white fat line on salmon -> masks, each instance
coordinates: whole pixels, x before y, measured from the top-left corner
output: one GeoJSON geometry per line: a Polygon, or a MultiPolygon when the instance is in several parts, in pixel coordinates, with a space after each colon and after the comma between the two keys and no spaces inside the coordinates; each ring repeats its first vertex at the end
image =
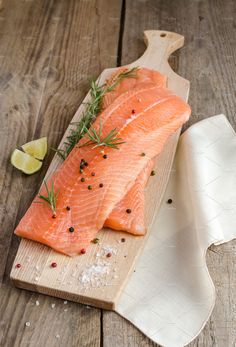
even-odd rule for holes
{"type": "MultiPolygon", "coordinates": [[[[146,141],[151,138],[153,137],[154,139],[157,135],[157,133],[161,134],[161,131],[164,131],[164,134],[160,137],[165,139],[163,139],[163,143],[160,149],[159,154],[162,149],[164,145],[164,143],[167,139],[169,136],[169,132],[168,130],[166,135],[166,130],[175,128],[173,129],[177,130],[178,129],[179,119],[174,119],[176,120],[172,120],[171,124],[166,124],[161,126],[161,128],[154,129],[151,133],[149,133],[143,141],[146,141]]],[[[147,154],[149,158],[151,158],[157,154],[155,153],[154,155],[155,147],[153,150],[151,147],[151,151],[149,154],[148,150],[146,154],[147,154]]],[[[86,207],[84,206],[88,204],[88,197],[87,195],[86,200],[83,200],[83,209],[86,207]]],[[[184,113],[184,115],[182,115],[182,119],[186,119],[188,118],[188,114],[186,112],[186,118],[184,113]]],[[[124,151],[125,149],[124,147],[129,144],[124,144],[121,150],[124,151]]],[[[107,211],[108,214],[111,211],[107,211]]],[[[109,167],[113,167],[112,165],[109,167]]],[[[135,133],[134,136],[136,136],[135,133]]],[[[146,155],[145,159],[147,157],[146,155]]],[[[144,146],[144,142],[143,143],[144,146]]]]}
{"type": "MultiPolygon", "coordinates": [[[[158,87],[155,85],[152,87],[148,86],[143,88],[144,89],[139,89],[132,94],[131,95],[129,90],[117,97],[117,99],[103,111],[103,115],[105,112],[106,117],[101,121],[105,122],[110,117],[111,113],[112,113],[118,109],[125,103],[135,96],[138,96],[139,94],[149,90],[152,90],[158,87]],[[117,103],[120,101],[121,97],[125,99],[120,102],[122,103],[117,103]],[[123,97],[127,95],[129,96],[126,98],[123,97]]],[[[105,124],[106,123],[103,123],[103,127],[105,124]]]]}
{"type": "MultiPolygon", "coordinates": [[[[176,95],[174,93],[170,93],[168,97],[164,99],[159,100],[151,105],[150,105],[145,109],[141,112],[136,115],[135,118],[132,119],[132,121],[138,118],[144,114],[146,112],[150,110],[159,104],[163,103],[169,100],[169,98],[170,100],[172,95],[176,95]]],[[[71,192],[75,191],[74,190],[74,187],[77,185],[76,183],[81,179],[78,176],[78,180],[75,181],[71,187],[73,187],[73,188],[68,188],[66,189],[67,193],[66,195],[69,200],[71,196],[71,192]]],[[[89,164],[91,166],[93,165],[94,161],[98,160],[97,159],[100,155],[98,154],[96,155],[95,155],[89,164]]],[[[123,126],[119,131],[118,134],[122,131],[128,126],[131,121],[130,122],[126,122],[123,126]]]]}
{"type": "MultiPolygon", "coordinates": [[[[123,130],[126,126],[134,120],[147,111],[148,111],[157,105],[170,99],[172,97],[167,97],[167,98],[160,100],[159,100],[155,103],[151,105],[150,105],[141,112],[136,114],[132,114],[130,118],[128,118],[123,126],[119,131],[118,133],[119,135],[119,132],[123,130]]],[[[171,95],[173,95],[172,93],[171,95]]]]}
{"type": "MultiPolygon", "coordinates": [[[[174,95],[176,95],[174,93],[170,92],[168,97],[165,98],[160,100],[160,99],[154,103],[150,105],[141,112],[136,114],[134,118],[129,122],[126,121],[126,122],[123,126],[119,131],[118,134],[124,130],[130,123],[140,117],[145,113],[158,105],[163,103],[169,100],[174,95]]],[[[64,193],[69,201],[74,190],[74,187],[78,184],[76,183],[80,180],[79,176],[77,181],[76,179],[75,182],[69,187],[67,187],[64,193]]],[[[85,207],[88,208],[90,203],[93,201],[93,197],[88,195],[87,198],[86,204],[83,206],[87,206],[85,207]]],[[[91,166],[93,165],[94,161],[98,160],[97,159],[100,155],[98,154],[96,155],[95,155],[89,164],[91,166]]],[[[72,214],[76,215],[76,211],[72,214]]],[[[150,89],[151,88],[146,88],[146,90],[150,89]]],[[[86,202],[84,201],[83,201],[84,203],[86,202]]],[[[124,143],[123,146],[125,145],[124,143]]]]}
{"type": "MultiPolygon", "coordinates": [[[[103,111],[103,115],[105,113],[106,116],[103,120],[101,116],[101,120],[103,121],[103,128],[109,119],[112,113],[118,109],[125,103],[135,96],[138,96],[139,94],[144,92],[150,90],[156,89],[158,87],[155,85],[152,87],[148,86],[144,88],[140,89],[139,89],[129,96],[130,92],[129,90],[121,95],[123,96],[128,94],[128,97],[123,100],[122,101],[122,102],[115,105],[113,105],[119,101],[119,97],[118,97],[113,104],[111,104],[107,109],[103,111]]],[[[54,178],[54,185],[57,185],[58,181],[58,180],[64,182],[63,184],[58,184],[61,186],[65,186],[69,180],[62,177],[61,178],[60,172],[64,172],[62,171],[58,171],[58,175],[57,173],[55,180],[54,178]]],[[[150,105],[148,108],[137,114],[132,117],[133,115],[130,117],[132,118],[129,122],[129,118],[123,126],[119,131],[118,133],[127,125],[133,120],[135,119],[144,112],[152,107],[153,107],[157,104],[153,104],[150,108],[150,105]]],[[[66,167],[68,162],[69,161],[65,160],[62,165],[66,167]]],[[[76,162],[76,157],[72,157],[71,153],[76,153],[71,151],[70,155],[70,159],[71,158],[74,158],[76,162]]],[[[69,178],[70,176],[70,170],[68,170],[67,174],[69,178]]],[[[174,93],[170,93],[170,96],[175,95],[174,93]]],[[[93,159],[97,158],[98,156],[97,154],[93,159]]],[[[85,139],[83,137],[81,140],[85,139]]]]}

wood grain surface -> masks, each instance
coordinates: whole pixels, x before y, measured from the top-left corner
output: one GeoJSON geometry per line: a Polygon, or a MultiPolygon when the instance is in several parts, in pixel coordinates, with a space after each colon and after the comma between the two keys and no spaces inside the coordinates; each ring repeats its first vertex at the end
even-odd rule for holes
{"type": "MultiPolygon", "coordinates": [[[[130,275],[134,269],[136,261],[144,246],[149,236],[153,232],[152,223],[159,209],[168,181],[180,133],[178,130],[166,143],[162,152],[155,161],[154,169],[158,171],[158,175],[149,180],[145,190],[145,218],[148,231],[144,237],[135,237],[130,234],[114,231],[108,228],[104,228],[98,232],[99,244],[91,244],[88,248],[86,254],[81,257],[72,258],[56,252],[44,245],[25,239],[21,240],[13,265],[10,277],[16,287],[33,291],[105,309],[116,310],[120,295],[130,275]],[[97,263],[103,261],[104,255],[98,259],[98,254],[104,253],[103,248],[109,246],[118,252],[108,261],[110,272],[103,280],[103,285],[85,285],[78,280],[79,276],[85,270],[97,263]],[[52,270],[50,264],[56,261],[58,267],[52,270]],[[121,244],[121,238],[125,236],[126,242],[121,244]],[[15,265],[19,263],[23,266],[20,270],[15,265]]],[[[144,37],[147,46],[143,55],[137,60],[126,67],[144,67],[157,70],[167,77],[167,84],[168,88],[187,101],[189,93],[190,83],[173,71],[168,63],[169,55],[184,45],[184,36],[171,32],[154,30],[144,31],[144,37]]],[[[59,156],[55,155],[45,176],[47,181],[55,171],[64,163],[59,156]]],[[[72,123],[78,122],[83,114],[86,104],[90,97],[89,93],[79,107],[72,119],[72,123]]],[[[97,79],[102,86],[106,81],[117,69],[104,69],[97,79]]],[[[71,131],[71,125],[68,126],[58,147],[63,149],[63,144],[71,131]]]]}
{"type": "MultiPolygon", "coordinates": [[[[38,188],[52,157],[48,156],[39,175],[25,178],[8,164],[11,150],[19,144],[46,134],[53,145],[57,146],[71,118],[88,89],[88,78],[97,75],[106,67],[126,64],[138,58],[143,51],[142,32],[146,29],[162,29],[178,32],[186,37],[186,47],[171,58],[171,64],[178,73],[191,81],[190,103],[193,110],[192,123],[216,113],[225,113],[236,130],[235,105],[235,90],[236,70],[235,66],[236,46],[235,2],[231,0],[209,0],[203,1],[173,0],[128,0],[124,1],[52,0],[0,0],[0,115],[1,119],[0,136],[1,149],[0,156],[0,181],[1,197],[0,214],[1,222],[0,245],[0,275],[2,283],[0,290],[0,347],[94,346],[117,347],[156,346],[129,323],[115,313],[93,309],[77,304],[69,303],[65,305],[63,301],[13,288],[9,281],[9,273],[19,242],[16,237],[12,237],[12,231],[29,204],[38,188]],[[26,321],[30,321],[30,327],[25,326],[26,321]]],[[[234,347],[236,342],[236,278],[235,274],[236,260],[236,241],[213,248],[208,254],[208,266],[217,290],[217,301],[212,316],[202,332],[188,347],[234,347]]]]}

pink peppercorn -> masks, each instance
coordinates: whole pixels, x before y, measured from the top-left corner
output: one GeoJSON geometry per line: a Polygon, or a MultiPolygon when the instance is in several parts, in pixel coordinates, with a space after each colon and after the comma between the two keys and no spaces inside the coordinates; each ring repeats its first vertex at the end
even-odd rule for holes
{"type": "Polygon", "coordinates": [[[108,252],[106,256],[108,257],[111,257],[112,255],[112,253],[110,252],[109,253],[108,252]]]}
{"type": "Polygon", "coordinates": [[[51,265],[52,269],[53,268],[57,267],[57,263],[56,262],[52,262],[51,265]]]}
{"type": "Polygon", "coordinates": [[[87,253],[86,252],[86,249],[82,248],[84,249],[81,249],[80,253],[83,254],[87,253]]]}
{"type": "Polygon", "coordinates": [[[21,268],[21,264],[19,262],[17,265],[16,263],[16,268],[21,268]]]}

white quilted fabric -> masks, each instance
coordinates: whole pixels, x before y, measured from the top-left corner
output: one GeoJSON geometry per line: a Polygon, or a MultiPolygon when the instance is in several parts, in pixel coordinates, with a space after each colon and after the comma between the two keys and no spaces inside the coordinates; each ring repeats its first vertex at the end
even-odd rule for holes
{"type": "Polygon", "coordinates": [[[236,135],[229,123],[224,115],[218,115],[204,120],[192,126],[181,136],[171,176],[161,209],[153,224],[150,236],[136,267],[136,271],[132,275],[119,301],[117,312],[127,319],[151,339],[164,347],[178,347],[186,345],[197,336],[209,318],[215,303],[215,289],[207,268],[205,258],[206,249],[213,243],[218,244],[231,240],[236,237],[236,135]],[[165,203],[170,198],[174,201],[171,205],[165,203]]]}

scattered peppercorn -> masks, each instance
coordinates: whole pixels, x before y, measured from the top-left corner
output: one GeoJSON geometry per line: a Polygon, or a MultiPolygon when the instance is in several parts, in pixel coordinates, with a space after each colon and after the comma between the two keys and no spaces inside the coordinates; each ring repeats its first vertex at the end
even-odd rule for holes
{"type": "Polygon", "coordinates": [[[108,252],[106,256],[108,257],[111,257],[112,255],[112,253],[110,252],[109,253],[108,252]]]}
{"type": "Polygon", "coordinates": [[[94,238],[91,242],[95,244],[99,243],[99,238],[94,238]]]}
{"type": "Polygon", "coordinates": [[[92,186],[90,185],[88,185],[88,190],[92,190],[92,186]]]}
{"type": "Polygon", "coordinates": [[[129,209],[126,209],[126,213],[130,214],[132,212],[131,209],[127,208],[129,209]]]}
{"type": "Polygon", "coordinates": [[[101,189],[103,187],[103,183],[100,183],[99,186],[101,189]]]}
{"type": "Polygon", "coordinates": [[[87,253],[86,252],[86,249],[82,248],[84,249],[81,249],[80,253],[83,254],[87,253]]]}
{"type": "Polygon", "coordinates": [[[172,199],[168,199],[167,202],[169,204],[173,203],[172,202],[172,199]]]}
{"type": "Polygon", "coordinates": [[[88,166],[88,163],[83,159],[81,159],[80,164],[80,173],[84,173],[83,172],[84,167],[88,166]]]}
{"type": "Polygon", "coordinates": [[[70,211],[70,207],[68,206],[67,205],[66,210],[70,211]]]}
{"type": "Polygon", "coordinates": [[[152,170],[150,175],[153,176],[155,176],[156,172],[153,170],[152,170]]]}
{"type": "Polygon", "coordinates": [[[121,238],[121,242],[125,242],[127,240],[125,238],[121,238]]]}
{"type": "Polygon", "coordinates": [[[56,218],[56,214],[54,214],[53,213],[52,218],[56,218]]]}
{"type": "Polygon", "coordinates": [[[85,182],[85,178],[83,176],[81,179],[81,182],[85,182]]]}
{"type": "Polygon", "coordinates": [[[133,108],[132,113],[133,114],[135,114],[135,110],[133,108]]]}
{"type": "Polygon", "coordinates": [[[70,227],[69,230],[71,233],[74,232],[74,228],[72,227],[70,227]]]}
{"type": "Polygon", "coordinates": [[[95,176],[95,172],[93,172],[92,171],[91,176],[95,176]]]}
{"type": "Polygon", "coordinates": [[[144,152],[140,154],[143,158],[146,154],[144,152]]]}
{"type": "Polygon", "coordinates": [[[104,159],[107,159],[108,156],[105,154],[103,156],[104,159]]]}
{"type": "Polygon", "coordinates": [[[53,268],[57,267],[57,263],[56,262],[52,262],[51,265],[52,269],[53,268]]]}
{"type": "Polygon", "coordinates": [[[21,268],[21,264],[19,262],[17,265],[16,263],[16,268],[21,268]]]}

